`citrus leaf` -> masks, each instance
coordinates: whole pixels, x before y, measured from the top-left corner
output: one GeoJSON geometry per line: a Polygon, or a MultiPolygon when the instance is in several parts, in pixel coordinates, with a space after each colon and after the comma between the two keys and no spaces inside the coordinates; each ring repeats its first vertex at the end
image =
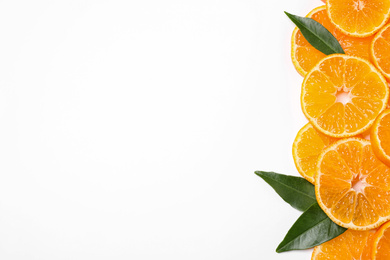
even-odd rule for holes
{"type": "Polygon", "coordinates": [[[288,203],[297,210],[304,211],[308,209],[312,205],[317,202],[316,201],[314,185],[309,182],[303,178],[299,177],[285,175],[272,172],[256,171],[255,173],[270,185],[278,194],[284,201],[288,203]]]}
{"type": "Polygon", "coordinates": [[[279,253],[287,251],[296,250],[307,249],[319,245],[336,237],[340,235],[346,231],[346,229],[335,224],[323,211],[317,203],[312,206],[300,216],[290,229],[284,239],[279,245],[275,251],[279,253]]]}
{"type": "Polygon", "coordinates": [[[300,30],[302,34],[309,43],[315,48],[323,53],[327,55],[338,53],[345,54],[340,44],[334,36],[322,25],[316,21],[310,18],[297,16],[286,12],[285,13],[290,19],[300,30]]]}

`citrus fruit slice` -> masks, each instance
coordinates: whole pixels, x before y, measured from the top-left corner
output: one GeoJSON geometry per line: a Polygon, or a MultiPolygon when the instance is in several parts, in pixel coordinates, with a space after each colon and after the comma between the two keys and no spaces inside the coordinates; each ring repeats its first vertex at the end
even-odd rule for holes
{"type": "MultiPolygon", "coordinates": [[[[326,6],[321,6],[312,10],[307,16],[308,17],[313,19],[322,24],[326,29],[332,33],[339,42],[346,54],[363,58],[369,60],[370,58],[370,52],[371,42],[373,37],[362,38],[350,37],[340,32],[330,21],[326,10],[326,6]]],[[[314,48],[304,37],[298,28],[296,27],[293,32],[291,42],[291,55],[292,61],[297,71],[303,76],[318,63],[318,61],[326,56],[326,55],[314,48]]]]}
{"type": "Polygon", "coordinates": [[[314,184],[314,175],[316,171],[316,166],[318,157],[324,148],[339,139],[332,138],[325,135],[318,131],[309,123],[301,128],[296,137],[293,144],[293,150],[292,150],[294,162],[298,171],[305,179],[314,184]]]}
{"type": "Polygon", "coordinates": [[[390,109],[387,109],[379,115],[375,121],[371,129],[371,133],[370,138],[372,144],[373,150],[376,155],[381,161],[390,166],[390,109]]]}
{"type": "Polygon", "coordinates": [[[312,260],[320,260],[339,259],[345,260],[366,259],[370,259],[372,250],[372,241],[375,234],[375,230],[361,231],[348,230],[337,237],[314,248],[312,255],[312,260]]]}
{"type": "Polygon", "coordinates": [[[381,226],[381,227],[376,233],[373,239],[372,254],[372,260],[386,260],[390,259],[390,222],[387,222],[387,223],[381,226]]]}
{"type": "Polygon", "coordinates": [[[319,157],[317,165],[317,171],[315,177],[315,188],[317,201],[326,214],[337,224],[343,227],[355,230],[366,230],[375,228],[390,219],[390,168],[381,162],[373,153],[370,141],[359,138],[346,138],[338,141],[324,149],[319,157]]]}
{"type": "Polygon", "coordinates": [[[339,30],[345,34],[356,37],[366,37],[373,34],[385,25],[390,15],[390,0],[327,0],[327,9],[330,20],[339,30]]]}
{"type": "Polygon", "coordinates": [[[390,46],[390,24],[388,24],[377,33],[372,41],[371,50],[372,59],[374,63],[377,67],[383,74],[383,75],[389,79],[390,79],[390,54],[389,50],[390,46]]]}
{"type": "Polygon", "coordinates": [[[302,109],[305,115],[316,129],[327,135],[338,138],[354,136],[363,132],[369,128],[374,122],[375,118],[386,108],[388,100],[389,94],[388,86],[386,80],[376,68],[366,60],[356,57],[340,54],[334,54],[325,57],[311,70],[307,74],[302,84],[301,101],[302,109]]]}

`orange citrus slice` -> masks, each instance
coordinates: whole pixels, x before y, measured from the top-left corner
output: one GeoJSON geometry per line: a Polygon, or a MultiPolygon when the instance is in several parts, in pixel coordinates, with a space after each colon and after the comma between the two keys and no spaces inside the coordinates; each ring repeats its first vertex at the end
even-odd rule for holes
{"type": "Polygon", "coordinates": [[[381,74],[372,64],[365,60],[360,58],[341,54],[334,54],[324,57],[314,68],[308,72],[302,84],[301,101],[302,109],[305,115],[316,129],[327,135],[338,138],[354,136],[363,132],[369,128],[373,124],[376,117],[386,108],[389,95],[389,91],[387,83],[385,79],[381,74]]]}
{"type": "Polygon", "coordinates": [[[375,235],[373,240],[372,253],[372,260],[386,260],[390,259],[390,222],[385,223],[387,224],[382,225],[375,235]]]}
{"type": "MultiPolygon", "coordinates": [[[[346,54],[363,58],[369,60],[370,58],[370,52],[371,42],[373,37],[361,38],[351,37],[342,33],[331,23],[326,10],[326,6],[321,6],[312,10],[307,16],[308,17],[313,19],[320,23],[336,37],[346,54]]],[[[326,56],[326,55],[314,48],[304,37],[297,27],[293,31],[291,43],[292,41],[291,55],[293,63],[297,71],[303,76],[305,76],[309,70],[313,68],[320,60],[326,56]]]]}
{"type": "Polygon", "coordinates": [[[358,138],[347,138],[338,141],[324,149],[319,157],[317,165],[317,172],[315,178],[315,188],[317,201],[326,214],[337,224],[343,227],[355,230],[366,230],[375,228],[382,224],[390,219],[390,168],[377,159],[372,150],[370,141],[358,138]]]}
{"type": "Polygon", "coordinates": [[[358,37],[366,37],[372,35],[385,25],[390,15],[390,0],[327,0],[327,9],[330,20],[340,31],[347,35],[358,37]]]}
{"type": "Polygon", "coordinates": [[[389,79],[390,79],[390,54],[389,50],[390,46],[390,24],[388,24],[377,33],[372,41],[371,50],[372,59],[374,63],[377,67],[383,74],[383,75],[389,79]]]}
{"type": "Polygon", "coordinates": [[[390,166],[390,109],[386,109],[385,111],[378,116],[373,125],[371,129],[371,133],[370,138],[372,144],[373,150],[376,155],[381,161],[390,166]]]}
{"type": "Polygon", "coordinates": [[[312,255],[312,260],[323,260],[336,259],[345,260],[366,259],[370,259],[372,247],[372,241],[375,234],[375,230],[361,231],[348,230],[339,236],[314,248],[312,255]]]}
{"type": "Polygon", "coordinates": [[[296,137],[293,144],[293,156],[294,162],[298,171],[305,179],[314,184],[314,175],[316,171],[316,166],[318,157],[324,148],[330,144],[336,141],[337,139],[327,136],[318,131],[309,123],[301,128],[296,137]]]}

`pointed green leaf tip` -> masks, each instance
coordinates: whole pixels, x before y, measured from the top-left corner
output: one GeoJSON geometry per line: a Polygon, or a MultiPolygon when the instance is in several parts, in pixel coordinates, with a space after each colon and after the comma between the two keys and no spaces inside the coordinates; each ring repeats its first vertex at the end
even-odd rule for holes
{"type": "Polygon", "coordinates": [[[310,18],[297,16],[286,12],[285,13],[289,18],[300,30],[302,34],[309,43],[315,48],[325,54],[328,55],[337,53],[344,54],[344,52],[340,44],[334,36],[322,25],[316,21],[310,18]]]}
{"type": "Polygon", "coordinates": [[[314,185],[309,182],[303,178],[299,177],[285,175],[272,172],[257,171],[254,173],[260,177],[269,184],[284,201],[288,203],[297,210],[304,211],[308,209],[312,205],[317,202],[316,201],[314,185]]]}
{"type": "Polygon", "coordinates": [[[275,251],[279,253],[287,251],[296,250],[307,249],[319,245],[336,237],[340,235],[346,231],[346,229],[335,224],[323,211],[317,203],[316,203],[301,215],[290,229],[284,239],[279,245],[275,251]]]}

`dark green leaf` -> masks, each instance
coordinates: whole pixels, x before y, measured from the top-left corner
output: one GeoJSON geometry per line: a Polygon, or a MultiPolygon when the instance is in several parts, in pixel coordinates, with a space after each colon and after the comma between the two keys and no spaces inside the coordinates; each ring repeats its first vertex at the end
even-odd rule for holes
{"type": "Polygon", "coordinates": [[[288,232],[284,239],[277,248],[276,252],[280,253],[282,252],[294,250],[307,249],[319,245],[336,237],[340,235],[346,231],[346,229],[337,225],[325,214],[317,203],[316,203],[301,215],[288,232]]]}
{"type": "Polygon", "coordinates": [[[285,13],[290,19],[300,30],[302,34],[305,38],[313,47],[327,55],[337,53],[345,54],[341,46],[335,37],[322,25],[316,21],[310,18],[302,17],[298,16],[285,12],[285,13]]]}
{"type": "Polygon", "coordinates": [[[314,185],[309,182],[303,178],[299,177],[291,176],[270,172],[257,171],[254,173],[259,176],[271,186],[279,195],[282,199],[288,203],[293,207],[298,210],[303,211],[307,210],[310,206],[316,203],[316,199],[315,194],[314,185]]]}

